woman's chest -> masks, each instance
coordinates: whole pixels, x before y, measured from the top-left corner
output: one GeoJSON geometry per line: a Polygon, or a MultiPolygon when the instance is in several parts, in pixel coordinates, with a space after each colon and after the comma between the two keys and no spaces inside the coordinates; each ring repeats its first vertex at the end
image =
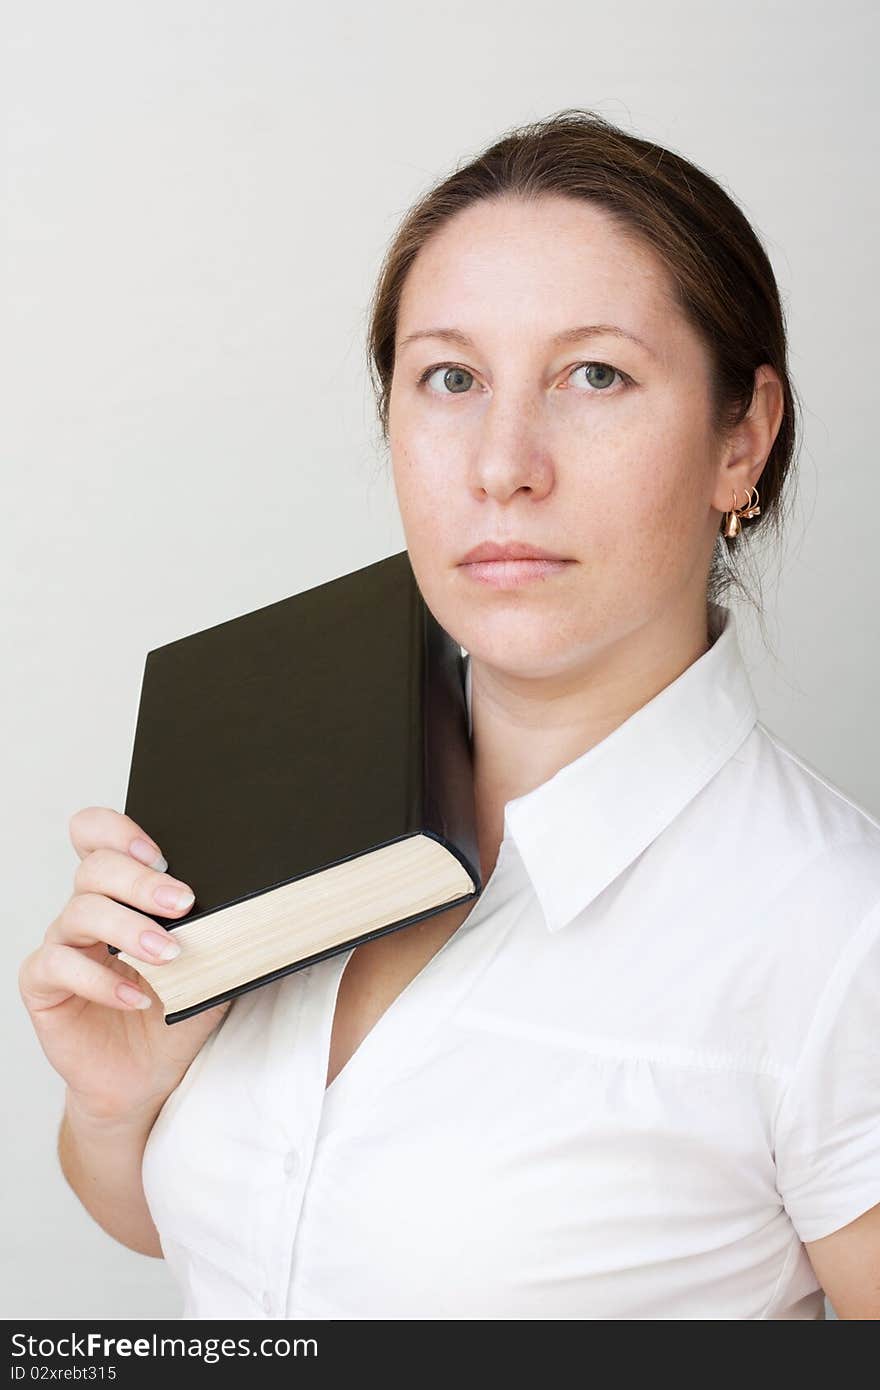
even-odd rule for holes
{"type": "Polygon", "coordinates": [[[468,902],[402,929],[376,938],[355,948],[346,963],[337,990],[331,1032],[328,1064],[325,1086],[330,1086],[386,1011],[422,971],[468,916],[473,904],[468,902]]]}
{"type": "Polygon", "coordinates": [[[357,1087],[338,1100],[318,1134],[296,1235],[294,1293],[317,1313],[357,1307],[357,1316],[599,1316],[665,1316],[675,1307],[685,1316],[762,1316],[794,1238],[775,1186],[773,1162],[764,1139],[764,1105],[748,1078],[627,1057],[596,1056],[534,1034],[500,1033],[479,1015],[466,1012],[436,1031],[415,1064],[401,1062],[392,1083],[359,1096],[357,1087]]]}
{"type": "MultiPolygon", "coordinates": [[[[251,1287],[272,1273],[275,1303],[289,1286],[289,1311],[346,1316],[665,1316],[673,1305],[684,1315],[762,1316],[793,1238],[776,1189],[770,1126],[780,1079],[735,1051],[676,1044],[677,1020],[688,1004],[648,992],[637,1008],[631,971],[625,998],[613,994],[623,972],[604,967],[591,939],[590,962],[565,960],[540,923],[513,910],[499,919],[478,917],[451,943],[466,906],[428,920],[400,952],[409,929],[389,934],[363,963],[347,996],[341,986],[355,955],[322,963],[232,1010],[203,1069],[162,1124],[146,1174],[160,1230],[251,1287]]],[[[731,1019],[715,1024],[727,1036],[731,1019]]]]}

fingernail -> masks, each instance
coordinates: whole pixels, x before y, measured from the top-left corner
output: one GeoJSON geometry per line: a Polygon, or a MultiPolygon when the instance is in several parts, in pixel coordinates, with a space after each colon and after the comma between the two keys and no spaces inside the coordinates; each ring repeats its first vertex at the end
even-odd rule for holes
{"type": "Polygon", "coordinates": [[[136,859],[161,872],[165,872],[168,867],[168,862],[161,853],[157,846],[138,837],[130,844],[129,851],[136,859]]]}
{"type": "Polygon", "coordinates": [[[166,908],[183,910],[188,908],[193,904],[195,897],[191,890],[178,886],[164,884],[156,888],[153,895],[156,903],[166,908]]]}
{"type": "Polygon", "coordinates": [[[133,986],[127,983],[120,983],[116,988],[116,992],[119,998],[124,1002],[139,1008],[144,1009],[151,1007],[152,1001],[149,997],[133,986]]]}
{"type": "Polygon", "coordinates": [[[140,937],[140,944],[147,952],[163,960],[172,960],[180,954],[181,948],[169,935],[151,931],[144,931],[140,937]]]}

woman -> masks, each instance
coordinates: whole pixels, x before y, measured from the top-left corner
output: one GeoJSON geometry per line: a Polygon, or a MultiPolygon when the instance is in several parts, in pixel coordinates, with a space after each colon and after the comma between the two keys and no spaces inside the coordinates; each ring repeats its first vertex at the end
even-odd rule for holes
{"type": "Polygon", "coordinates": [[[840,1317],[877,1317],[880,1246],[880,1091],[874,1029],[880,979],[880,825],[761,725],[724,592],[755,528],[777,525],[796,435],[782,312],[770,262],[741,212],[713,180],[682,158],[577,110],[511,133],[431,190],[408,215],[389,249],[372,306],[369,349],[409,554],[428,607],[465,650],[484,894],[476,901],[338,955],[169,1029],[118,983],[137,976],[104,954],[104,941],[151,960],[139,931],[167,866],[144,828],[105,808],[87,808],[70,823],[80,862],[72,898],[21,970],[21,991],[48,1057],[69,1083],[60,1157],[69,1182],[102,1226],[130,1247],[165,1257],[186,1293],[184,1317],[473,1318],[822,1318],[826,1290],[840,1317]]]}

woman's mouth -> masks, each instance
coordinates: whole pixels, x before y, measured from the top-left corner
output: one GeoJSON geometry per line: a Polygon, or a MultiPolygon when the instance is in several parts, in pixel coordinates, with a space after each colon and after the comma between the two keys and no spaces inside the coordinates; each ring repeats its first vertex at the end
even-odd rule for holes
{"type": "Polygon", "coordinates": [[[475,581],[494,588],[503,589],[515,588],[536,580],[548,578],[566,569],[573,561],[558,559],[514,559],[506,558],[466,563],[459,566],[466,576],[475,581]]]}

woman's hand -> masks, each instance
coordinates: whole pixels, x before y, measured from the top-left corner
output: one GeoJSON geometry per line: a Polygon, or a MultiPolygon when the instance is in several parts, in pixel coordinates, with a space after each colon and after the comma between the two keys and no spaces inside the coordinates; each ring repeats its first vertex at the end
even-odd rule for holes
{"type": "Polygon", "coordinates": [[[174,908],[153,896],[162,889],[184,891],[189,887],[149,864],[160,856],[151,837],[129,817],[110,808],[88,807],[73,814],[69,826],[72,844],[81,861],[74,876],[74,893],[48,928],[42,943],[22,962],[19,972],[19,990],[48,1061],[68,1084],[68,1103],[88,1119],[127,1121],[154,1117],[231,1005],[229,1000],[168,1027],[155,992],[137,972],[105,949],[109,944],[152,964],[161,963],[160,950],[175,938],[143,914],[150,911],[180,921],[192,905],[174,908]],[[138,1007],[137,996],[150,1000],[150,1007],[138,1007]],[[147,842],[142,851],[132,848],[136,840],[147,842]]]}

